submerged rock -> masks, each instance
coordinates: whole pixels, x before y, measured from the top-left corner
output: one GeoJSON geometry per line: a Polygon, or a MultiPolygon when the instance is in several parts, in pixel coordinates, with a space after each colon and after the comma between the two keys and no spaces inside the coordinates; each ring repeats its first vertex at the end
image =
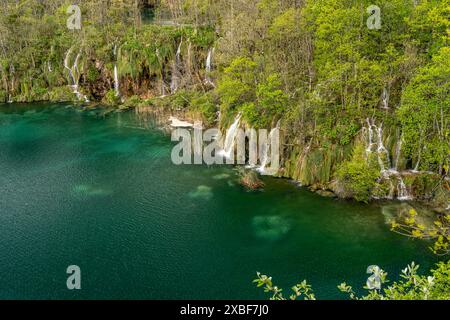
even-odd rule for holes
{"type": "Polygon", "coordinates": [[[247,171],[242,174],[242,176],[240,180],[241,185],[242,185],[249,190],[258,190],[263,189],[265,185],[263,181],[259,179],[258,175],[256,172],[252,171],[247,171]]]}
{"type": "Polygon", "coordinates": [[[290,231],[291,227],[288,221],[284,218],[280,216],[255,216],[252,221],[252,225],[254,230],[254,234],[259,238],[262,238],[268,240],[277,240],[288,233],[290,231]]]}
{"type": "Polygon", "coordinates": [[[213,196],[212,190],[210,187],[203,185],[201,185],[197,187],[196,190],[189,193],[189,197],[194,198],[199,198],[207,200],[211,199],[213,196]]]}
{"type": "Polygon", "coordinates": [[[336,196],[332,191],[324,190],[318,190],[315,192],[321,196],[331,198],[337,197],[336,196]]]}
{"type": "Polygon", "coordinates": [[[227,179],[231,176],[229,174],[223,173],[224,174],[220,174],[213,176],[214,181],[215,180],[222,180],[227,179]]]}

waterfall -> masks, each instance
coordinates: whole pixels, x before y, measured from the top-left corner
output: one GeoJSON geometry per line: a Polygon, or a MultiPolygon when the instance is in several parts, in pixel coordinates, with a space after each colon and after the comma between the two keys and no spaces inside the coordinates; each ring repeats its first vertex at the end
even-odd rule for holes
{"type": "MultiPolygon", "coordinates": [[[[262,158],[260,162],[260,167],[256,168],[258,169],[256,170],[262,174],[266,173],[265,172],[265,168],[267,164],[268,160],[268,156],[270,148],[270,143],[268,142],[262,146],[261,155],[262,153],[262,158]]],[[[269,142],[270,140],[270,133],[269,135],[269,142]]]]}
{"type": "Polygon", "coordinates": [[[215,51],[214,47],[213,49],[209,49],[206,61],[205,68],[206,74],[205,83],[210,85],[214,86],[214,84],[212,80],[209,75],[211,73],[212,69],[212,58],[215,51]]]}
{"type": "Polygon", "coordinates": [[[207,73],[211,72],[212,68],[212,57],[214,50],[215,49],[210,49],[207,56],[206,63],[206,71],[207,73]]]}
{"type": "Polygon", "coordinates": [[[390,95],[388,90],[386,87],[383,89],[382,98],[382,104],[384,109],[389,109],[389,101],[390,95]]]}
{"type": "Polygon", "coordinates": [[[241,118],[241,114],[239,113],[236,117],[233,123],[227,131],[225,139],[223,146],[223,150],[218,153],[227,159],[229,159],[230,158],[233,151],[234,151],[234,147],[237,134],[241,118]]]}
{"type": "Polygon", "coordinates": [[[172,73],[171,86],[170,84],[171,93],[175,93],[178,90],[180,81],[180,77],[181,59],[181,54],[182,38],[177,49],[175,60],[173,64],[172,73]]]}
{"type": "Polygon", "coordinates": [[[383,132],[382,123],[377,129],[378,143],[378,147],[377,149],[378,161],[382,172],[386,170],[386,163],[388,168],[390,168],[390,156],[388,151],[385,147],[383,143],[383,132]]]}
{"type": "Polygon", "coordinates": [[[161,84],[161,97],[165,97],[166,95],[166,90],[164,81],[162,79],[161,84]]]}
{"type": "Polygon", "coordinates": [[[74,75],[77,74],[78,76],[79,71],[78,66],[78,62],[81,55],[81,49],[80,51],[77,55],[72,66],[69,65],[69,61],[70,55],[72,51],[71,47],[67,52],[64,61],[64,68],[67,69],[69,76],[73,92],[77,97],[80,100],[84,100],[85,102],[89,102],[89,101],[86,96],[79,92],[78,78],[79,77],[74,75]]]}
{"type": "Polygon", "coordinates": [[[409,193],[402,177],[398,170],[399,161],[403,142],[402,136],[397,143],[397,145],[394,163],[394,167],[391,167],[390,153],[385,146],[383,140],[383,124],[377,126],[373,120],[367,119],[367,128],[364,128],[364,132],[368,134],[367,143],[366,154],[369,155],[374,152],[376,152],[382,178],[390,182],[390,190],[387,199],[394,199],[395,188],[397,192],[397,199],[402,201],[414,199],[410,193],[409,193]],[[392,176],[398,180],[396,188],[392,181],[392,176]]]}
{"type": "Polygon", "coordinates": [[[417,172],[419,171],[419,167],[421,159],[421,150],[419,150],[418,160],[417,161],[415,166],[413,170],[413,172],[417,172]]]}
{"type": "Polygon", "coordinates": [[[404,182],[401,176],[398,179],[397,196],[398,200],[403,201],[412,200],[413,197],[410,195],[404,182]]]}
{"type": "Polygon", "coordinates": [[[280,122],[279,120],[276,126],[276,127],[271,130],[269,134],[268,139],[265,144],[260,148],[262,148],[261,153],[262,156],[260,160],[260,165],[256,170],[263,175],[267,174],[271,174],[267,172],[266,171],[266,167],[269,161],[269,155],[274,150],[271,150],[272,140],[273,135],[274,135],[277,129],[278,131],[280,126],[280,122]]]}
{"type": "Polygon", "coordinates": [[[8,99],[8,103],[13,103],[13,101],[11,95],[12,94],[9,94],[8,99]]]}
{"type": "Polygon", "coordinates": [[[399,162],[402,148],[403,141],[403,137],[401,137],[399,141],[397,143],[396,153],[396,157],[393,170],[398,171],[399,162]]]}
{"type": "Polygon", "coordinates": [[[118,97],[120,96],[119,88],[119,84],[118,73],[117,64],[115,64],[114,67],[114,84],[115,96],[118,97]]]}
{"type": "Polygon", "coordinates": [[[368,145],[366,149],[366,154],[368,155],[374,152],[374,147],[376,147],[376,151],[379,165],[382,172],[386,171],[386,168],[390,168],[390,156],[388,151],[384,145],[383,140],[383,125],[377,126],[373,120],[367,119],[366,121],[368,126],[366,130],[368,133],[368,145]],[[376,142],[374,137],[376,136],[376,142]]]}
{"type": "Polygon", "coordinates": [[[118,71],[117,62],[117,45],[114,45],[114,50],[113,52],[115,60],[114,67],[114,84],[115,96],[118,97],[120,96],[119,81],[118,71]]]}
{"type": "Polygon", "coordinates": [[[76,83],[75,78],[73,74],[73,70],[72,67],[69,66],[69,59],[72,49],[71,47],[67,52],[64,61],[64,66],[68,71],[69,75],[72,85],[72,86],[77,84],[76,83]]]}
{"type": "Polygon", "coordinates": [[[390,200],[393,200],[395,196],[395,191],[396,189],[391,179],[389,179],[390,188],[389,189],[389,194],[387,198],[390,200]]]}
{"type": "Polygon", "coordinates": [[[211,73],[212,67],[212,60],[214,53],[215,49],[213,48],[208,50],[208,55],[206,58],[205,68],[206,74],[205,83],[214,87],[215,87],[214,83],[209,75],[211,73]]]}
{"type": "Polygon", "coordinates": [[[368,129],[367,127],[368,135],[368,147],[366,149],[366,154],[368,155],[372,152],[372,148],[374,144],[373,139],[373,133],[372,124],[371,124],[369,119],[367,119],[368,129]]]}

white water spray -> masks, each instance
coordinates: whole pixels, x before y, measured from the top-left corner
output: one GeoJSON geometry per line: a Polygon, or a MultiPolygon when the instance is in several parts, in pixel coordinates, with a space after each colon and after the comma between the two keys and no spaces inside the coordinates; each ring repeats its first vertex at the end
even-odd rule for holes
{"type": "Polygon", "coordinates": [[[114,84],[115,96],[118,97],[120,96],[119,80],[117,62],[117,45],[114,45],[114,52],[113,52],[115,60],[114,67],[114,84]]]}
{"type": "Polygon", "coordinates": [[[213,55],[215,51],[215,48],[213,48],[209,50],[208,53],[205,66],[206,75],[205,82],[207,84],[214,86],[214,84],[209,74],[211,73],[212,69],[212,61],[213,55]]]}
{"type": "Polygon", "coordinates": [[[65,68],[68,72],[71,84],[72,89],[74,94],[76,95],[79,100],[84,100],[85,102],[89,102],[89,101],[86,96],[79,92],[78,75],[79,74],[78,63],[81,56],[81,49],[80,51],[77,55],[72,66],[69,65],[69,61],[71,52],[72,52],[72,48],[70,48],[67,52],[64,61],[64,66],[65,68]]]}
{"type": "Polygon", "coordinates": [[[171,86],[170,84],[171,93],[175,93],[178,89],[180,84],[181,72],[180,73],[181,63],[181,54],[182,38],[177,49],[175,60],[173,64],[172,73],[171,86]]]}
{"type": "Polygon", "coordinates": [[[376,152],[377,158],[379,164],[382,177],[390,182],[390,191],[387,197],[389,199],[394,199],[395,186],[392,180],[394,176],[397,180],[396,188],[397,194],[397,199],[402,201],[411,200],[413,199],[406,186],[401,175],[398,171],[398,167],[403,140],[402,137],[397,144],[396,154],[395,156],[394,167],[391,167],[390,153],[385,146],[383,140],[383,125],[376,126],[374,120],[366,119],[367,127],[363,130],[368,134],[367,141],[366,155],[369,155],[374,152],[376,152]]]}
{"type": "Polygon", "coordinates": [[[382,104],[384,109],[389,109],[389,101],[390,95],[388,90],[386,87],[383,89],[382,98],[382,104]]]}
{"type": "Polygon", "coordinates": [[[413,198],[408,191],[408,190],[402,178],[403,177],[398,177],[397,197],[399,201],[405,201],[412,200],[413,198]]]}
{"type": "Polygon", "coordinates": [[[261,153],[262,156],[260,161],[260,165],[256,170],[263,175],[269,175],[273,173],[271,172],[267,172],[266,167],[269,162],[269,156],[275,150],[271,150],[272,144],[272,139],[280,127],[280,122],[279,120],[276,126],[276,127],[271,130],[268,137],[268,141],[263,145],[260,147],[262,148],[261,153]]]}
{"type": "Polygon", "coordinates": [[[223,146],[223,150],[222,150],[218,153],[227,159],[231,158],[231,154],[234,150],[235,143],[241,118],[241,114],[239,113],[236,117],[233,123],[227,131],[225,139],[223,146]]]}

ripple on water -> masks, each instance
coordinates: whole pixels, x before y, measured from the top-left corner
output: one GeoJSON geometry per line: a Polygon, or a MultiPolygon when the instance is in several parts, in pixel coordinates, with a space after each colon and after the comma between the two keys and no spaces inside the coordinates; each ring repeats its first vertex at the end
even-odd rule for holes
{"type": "Polygon", "coordinates": [[[113,194],[112,190],[105,188],[99,187],[86,184],[81,184],[74,186],[73,193],[75,196],[90,197],[103,197],[113,194]]]}

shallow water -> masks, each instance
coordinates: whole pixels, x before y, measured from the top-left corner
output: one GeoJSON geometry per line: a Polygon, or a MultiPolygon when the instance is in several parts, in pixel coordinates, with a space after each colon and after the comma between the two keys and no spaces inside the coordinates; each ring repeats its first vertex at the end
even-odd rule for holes
{"type": "Polygon", "coordinates": [[[287,288],[306,278],[312,285],[318,298],[345,299],[335,286],[344,281],[358,288],[365,284],[367,265],[380,264],[392,277],[413,260],[426,269],[436,260],[427,248],[428,243],[405,238],[390,232],[380,204],[366,205],[320,197],[286,180],[265,177],[266,188],[263,192],[247,193],[236,183],[237,173],[231,166],[174,166],[169,159],[172,145],[168,136],[156,129],[145,129],[132,112],[103,114],[102,110],[84,111],[68,105],[33,104],[0,106],[0,298],[51,298],[224,299],[262,299],[266,295],[252,284],[256,271],[272,275],[277,285],[287,288]],[[82,290],[70,291],[66,288],[66,267],[73,264],[80,266],[82,274],[82,290]]]}

